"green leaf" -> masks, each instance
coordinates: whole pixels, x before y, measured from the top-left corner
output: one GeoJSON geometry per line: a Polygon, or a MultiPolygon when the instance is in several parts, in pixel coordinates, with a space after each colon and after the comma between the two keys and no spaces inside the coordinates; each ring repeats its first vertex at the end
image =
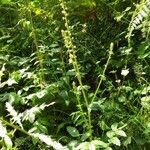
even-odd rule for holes
{"type": "Polygon", "coordinates": [[[149,93],[150,91],[150,86],[146,87],[141,91],[143,92],[140,91],[142,95],[145,95],[149,93]]]}
{"type": "Polygon", "coordinates": [[[148,41],[144,41],[144,43],[143,41],[139,47],[138,46],[137,54],[139,59],[142,59],[148,56],[149,54],[149,53],[145,51],[148,50],[150,46],[149,42],[148,41]]]}
{"type": "Polygon", "coordinates": [[[76,148],[76,150],[89,150],[89,146],[90,142],[82,142],[84,143],[80,143],[76,148]]]}
{"type": "Polygon", "coordinates": [[[101,146],[100,147],[104,148],[108,147],[108,143],[102,142],[104,141],[97,140],[93,140],[92,143],[97,146],[101,146]]]}
{"type": "Polygon", "coordinates": [[[118,98],[119,102],[125,102],[126,101],[126,97],[125,96],[121,96],[118,98]]]}
{"type": "Polygon", "coordinates": [[[142,97],[141,100],[141,105],[146,109],[150,109],[150,96],[144,96],[146,97],[142,97]]]}
{"type": "Polygon", "coordinates": [[[109,128],[106,123],[102,120],[103,121],[99,121],[99,123],[98,123],[100,127],[103,131],[110,129],[109,128]]]}
{"type": "Polygon", "coordinates": [[[110,147],[108,147],[104,150],[114,150],[110,147]]]}
{"type": "Polygon", "coordinates": [[[68,133],[73,137],[79,137],[80,135],[78,130],[74,127],[68,126],[67,129],[68,133]]]}
{"type": "Polygon", "coordinates": [[[57,133],[59,133],[59,132],[66,124],[66,122],[62,122],[62,123],[58,125],[57,129],[57,133]]]}
{"type": "Polygon", "coordinates": [[[75,76],[76,74],[75,69],[71,69],[73,70],[68,70],[66,74],[66,75],[71,76],[75,76]]]}
{"type": "Polygon", "coordinates": [[[113,131],[117,130],[118,124],[119,123],[115,123],[111,125],[111,127],[113,131]]]}
{"type": "Polygon", "coordinates": [[[114,137],[110,139],[109,142],[114,144],[118,146],[120,146],[121,145],[120,140],[116,137],[114,137]]]}
{"type": "Polygon", "coordinates": [[[105,134],[110,138],[111,138],[115,136],[115,132],[113,131],[109,131],[105,134]]]}
{"type": "Polygon", "coordinates": [[[88,132],[84,134],[81,136],[81,141],[84,141],[88,139],[90,135],[88,132]]]}
{"type": "Polygon", "coordinates": [[[65,90],[62,91],[58,94],[64,99],[68,99],[68,92],[65,90]]]}
{"type": "Polygon", "coordinates": [[[118,135],[125,137],[127,136],[125,132],[122,130],[117,130],[115,133],[118,135]]]}
{"type": "Polygon", "coordinates": [[[38,128],[40,132],[41,131],[43,133],[48,133],[48,132],[47,128],[43,125],[37,122],[36,125],[37,123],[37,130],[38,128]]]}
{"type": "Polygon", "coordinates": [[[130,144],[131,144],[131,137],[129,137],[124,141],[123,145],[124,143],[124,146],[126,146],[130,144]]]}

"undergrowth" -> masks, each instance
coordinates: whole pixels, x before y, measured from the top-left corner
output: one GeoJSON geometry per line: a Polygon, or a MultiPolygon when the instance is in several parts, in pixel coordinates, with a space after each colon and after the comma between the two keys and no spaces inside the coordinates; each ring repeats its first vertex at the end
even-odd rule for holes
{"type": "Polygon", "coordinates": [[[99,149],[110,150],[124,149],[131,150],[148,150],[150,146],[150,75],[150,61],[149,20],[150,0],[138,0],[125,1],[117,0],[113,1],[103,0],[46,0],[35,0],[31,1],[27,0],[2,0],[0,3],[0,94],[0,148],[3,150],[35,149],[78,150],[95,150],[99,149]]]}

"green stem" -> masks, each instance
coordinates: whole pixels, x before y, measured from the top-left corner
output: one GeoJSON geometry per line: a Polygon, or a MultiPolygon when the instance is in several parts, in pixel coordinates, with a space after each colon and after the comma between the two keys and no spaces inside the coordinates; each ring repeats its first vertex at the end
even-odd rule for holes
{"type": "Polygon", "coordinates": [[[1,121],[8,126],[9,126],[25,134],[29,136],[31,136],[28,132],[21,128],[15,125],[10,123],[2,118],[0,118],[1,121]]]}
{"type": "Polygon", "coordinates": [[[81,87],[81,90],[83,95],[87,110],[88,114],[88,120],[89,128],[90,136],[90,140],[92,140],[92,130],[91,115],[91,110],[89,106],[87,98],[85,92],[83,85],[81,76],[77,62],[76,58],[75,61],[76,59],[74,68],[76,68],[76,72],[78,81],[81,87]]]}
{"type": "Polygon", "coordinates": [[[26,3],[28,10],[28,14],[31,25],[32,32],[32,36],[35,46],[37,58],[38,58],[41,71],[40,76],[40,82],[42,86],[42,81],[44,80],[44,76],[43,67],[44,69],[43,64],[43,58],[41,53],[40,53],[38,44],[37,40],[36,31],[35,30],[33,21],[32,16],[31,10],[29,4],[29,0],[26,0],[27,4],[26,3]]]}
{"type": "Polygon", "coordinates": [[[98,85],[95,92],[91,102],[91,105],[93,103],[95,99],[100,87],[102,82],[105,75],[106,70],[110,61],[112,53],[113,53],[112,50],[113,50],[113,46],[114,46],[112,42],[110,45],[110,47],[109,56],[107,61],[105,65],[105,68],[104,69],[101,77],[98,85]]]}
{"type": "MultiPolygon", "coordinates": [[[[92,132],[91,117],[90,112],[91,114],[91,110],[90,110],[87,98],[83,85],[80,71],[76,57],[76,52],[72,39],[71,34],[71,30],[69,26],[69,21],[67,17],[68,16],[67,11],[66,13],[67,7],[66,8],[65,4],[64,0],[60,0],[60,4],[62,8],[63,11],[62,12],[64,16],[65,25],[66,29],[67,32],[65,33],[64,38],[65,44],[68,50],[69,54],[69,55],[73,56],[73,61],[72,63],[73,67],[75,70],[78,82],[79,82],[81,88],[81,92],[82,92],[85,103],[87,109],[88,115],[88,126],[90,134],[90,140],[92,140],[92,132]],[[67,38],[67,42],[66,40],[65,38],[67,38]]],[[[79,99],[78,98],[79,102],[78,102],[80,106],[81,104],[81,103],[79,99]]],[[[80,108],[83,113],[82,105],[80,108]]]]}
{"type": "MultiPolygon", "coordinates": [[[[10,123],[2,118],[0,118],[1,121],[8,126],[9,126],[15,129],[16,130],[17,130],[25,134],[30,137],[35,139],[37,137],[35,137],[31,134],[29,133],[25,130],[21,128],[20,127],[10,123]]],[[[42,144],[42,142],[38,140],[39,143],[42,144]]]]}

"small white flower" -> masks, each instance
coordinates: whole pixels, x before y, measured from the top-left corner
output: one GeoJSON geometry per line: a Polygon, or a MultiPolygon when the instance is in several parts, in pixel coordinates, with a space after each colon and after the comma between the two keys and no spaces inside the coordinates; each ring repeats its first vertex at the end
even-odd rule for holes
{"type": "Polygon", "coordinates": [[[124,69],[121,71],[121,75],[126,76],[129,74],[129,69],[124,69]]]}
{"type": "Polygon", "coordinates": [[[114,82],[118,83],[121,83],[121,80],[119,79],[114,82]]]}

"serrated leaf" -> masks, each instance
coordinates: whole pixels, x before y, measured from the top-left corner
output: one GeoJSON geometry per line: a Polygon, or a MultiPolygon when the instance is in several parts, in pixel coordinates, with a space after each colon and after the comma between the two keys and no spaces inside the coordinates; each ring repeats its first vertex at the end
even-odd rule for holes
{"type": "Polygon", "coordinates": [[[33,136],[40,139],[41,141],[50,146],[51,146],[56,150],[64,150],[64,147],[58,142],[53,140],[53,138],[52,140],[50,136],[42,134],[36,133],[32,133],[32,137],[33,136]]]}
{"type": "Polygon", "coordinates": [[[74,127],[68,126],[67,129],[68,133],[73,137],[79,137],[80,135],[78,130],[74,127]]]}
{"type": "Polygon", "coordinates": [[[0,122],[0,137],[3,138],[7,135],[7,130],[6,129],[3,125],[1,121],[0,122]]]}

